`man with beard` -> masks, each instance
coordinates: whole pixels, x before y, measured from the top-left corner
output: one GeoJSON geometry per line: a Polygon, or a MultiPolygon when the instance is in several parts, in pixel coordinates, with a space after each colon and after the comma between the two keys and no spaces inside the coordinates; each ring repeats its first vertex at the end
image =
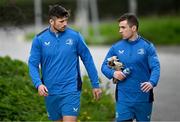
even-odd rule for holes
{"type": "Polygon", "coordinates": [[[50,7],[49,14],[49,22],[50,26],[46,29],[34,37],[33,41],[28,64],[30,75],[32,79],[34,85],[38,90],[39,95],[45,97],[45,101],[49,119],[54,121],[58,121],[60,120],[68,122],[76,122],[80,107],[80,96],[82,83],[80,73],[79,61],[79,57],[80,57],[85,66],[87,71],[90,78],[93,89],[92,91],[95,99],[99,99],[102,91],[99,87],[99,82],[96,68],[89,50],[87,47],[81,34],[67,26],[68,19],[70,15],[68,11],[63,7],[59,5],[54,5],[50,7]],[[42,77],[39,77],[41,73],[42,77]]]}

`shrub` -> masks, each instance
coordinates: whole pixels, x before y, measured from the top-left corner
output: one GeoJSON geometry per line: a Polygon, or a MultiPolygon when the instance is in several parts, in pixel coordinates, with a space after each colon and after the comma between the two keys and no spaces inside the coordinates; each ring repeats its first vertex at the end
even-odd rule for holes
{"type": "MultiPolygon", "coordinates": [[[[43,97],[39,97],[29,77],[27,64],[21,61],[17,60],[13,60],[9,57],[5,56],[7,57],[0,57],[0,121],[48,121],[48,118],[46,113],[44,101],[43,97]]],[[[81,101],[81,110],[79,118],[79,122],[81,120],[85,121],[98,120],[113,120],[114,116],[114,106],[113,104],[114,102],[111,96],[112,95],[108,95],[104,94],[101,100],[97,102],[93,99],[92,95],[92,91],[90,88],[89,80],[86,75],[83,79],[83,87],[81,101]]]]}
{"type": "Polygon", "coordinates": [[[92,91],[89,78],[86,76],[84,76],[83,79],[82,95],[81,98],[81,107],[79,120],[86,121],[112,121],[114,118],[114,100],[110,94],[105,94],[106,92],[106,90],[104,90],[101,98],[99,101],[94,100],[93,97],[92,91]]]}
{"type": "Polygon", "coordinates": [[[0,57],[0,121],[23,121],[27,120],[31,121],[40,120],[47,120],[47,117],[44,104],[43,98],[38,96],[37,92],[32,85],[32,84],[28,75],[28,69],[26,64],[18,60],[13,60],[9,57],[3,57],[5,58],[0,57]]]}

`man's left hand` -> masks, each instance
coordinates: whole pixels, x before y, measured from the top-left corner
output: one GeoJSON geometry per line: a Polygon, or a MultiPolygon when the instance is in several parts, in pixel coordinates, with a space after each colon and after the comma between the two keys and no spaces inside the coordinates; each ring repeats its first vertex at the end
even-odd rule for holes
{"type": "Polygon", "coordinates": [[[99,100],[102,94],[102,90],[99,88],[94,88],[93,91],[93,95],[95,100],[99,100]]]}
{"type": "Polygon", "coordinates": [[[143,82],[145,83],[141,83],[141,90],[144,92],[149,92],[153,87],[153,85],[149,82],[143,82]]]}

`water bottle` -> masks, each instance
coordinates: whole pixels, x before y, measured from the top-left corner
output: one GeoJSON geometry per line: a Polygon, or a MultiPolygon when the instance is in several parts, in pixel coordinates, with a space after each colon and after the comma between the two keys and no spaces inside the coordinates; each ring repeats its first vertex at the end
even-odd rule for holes
{"type": "Polygon", "coordinates": [[[127,77],[131,72],[130,68],[126,68],[122,71],[122,75],[125,77],[127,77]]]}

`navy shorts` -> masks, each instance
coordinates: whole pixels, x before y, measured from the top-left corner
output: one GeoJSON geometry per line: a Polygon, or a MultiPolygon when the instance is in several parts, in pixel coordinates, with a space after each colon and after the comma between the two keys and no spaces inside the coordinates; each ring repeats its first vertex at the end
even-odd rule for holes
{"type": "Polygon", "coordinates": [[[80,107],[80,91],[75,92],[69,93],[68,93],[60,95],[50,95],[46,97],[45,98],[46,107],[48,115],[48,117],[49,119],[54,121],[61,120],[63,116],[78,116],[80,107]]]}
{"type": "Polygon", "coordinates": [[[139,103],[118,102],[116,104],[116,118],[117,122],[120,122],[124,120],[136,119],[138,121],[144,121],[149,122],[151,118],[152,108],[152,103],[144,102],[146,103],[142,102],[143,103],[139,102],[139,103]]]}

